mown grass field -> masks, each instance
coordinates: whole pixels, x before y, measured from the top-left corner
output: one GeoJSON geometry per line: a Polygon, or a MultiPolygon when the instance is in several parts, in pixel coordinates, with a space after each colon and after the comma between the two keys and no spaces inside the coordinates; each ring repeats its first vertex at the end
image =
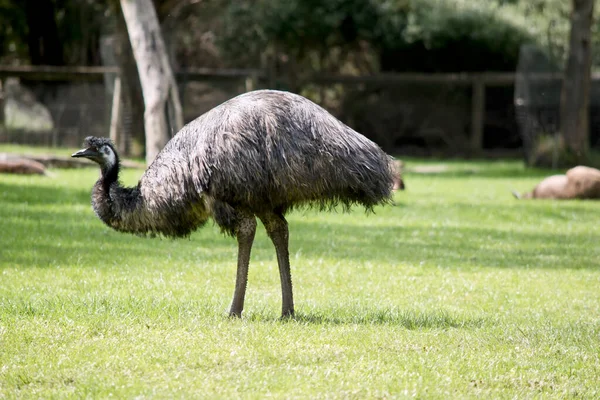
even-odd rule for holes
{"type": "MultiPolygon", "coordinates": [[[[95,217],[89,203],[90,190],[99,173],[95,168],[80,170],[54,170],[53,178],[0,175],[0,398],[404,398],[535,398],[600,398],[600,203],[577,201],[516,201],[509,190],[528,191],[547,171],[526,171],[518,161],[502,162],[448,162],[449,171],[433,174],[406,173],[407,191],[395,194],[396,205],[378,208],[370,216],[358,208],[347,214],[298,211],[290,215],[291,254],[297,317],[288,321],[280,321],[280,287],[274,251],[261,226],[258,230],[251,263],[244,317],[240,321],[225,316],[233,291],[237,247],[234,240],[222,236],[211,224],[184,240],[149,239],[112,232],[95,217]]],[[[124,183],[134,184],[142,171],[125,170],[124,183]]],[[[407,160],[408,168],[426,163],[419,160],[407,160]]]]}

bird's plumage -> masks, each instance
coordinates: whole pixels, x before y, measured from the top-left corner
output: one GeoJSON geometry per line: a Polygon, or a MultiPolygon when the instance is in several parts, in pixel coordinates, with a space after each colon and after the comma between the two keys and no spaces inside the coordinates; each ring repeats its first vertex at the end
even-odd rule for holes
{"type": "MultiPolygon", "coordinates": [[[[252,214],[273,210],[283,213],[294,207],[313,204],[323,209],[340,204],[346,207],[358,203],[370,209],[375,205],[388,201],[392,192],[394,172],[390,157],[374,143],[345,125],[319,106],[303,97],[286,92],[266,90],[246,93],[222,104],[189,123],[167,144],[141,178],[137,187],[127,190],[113,186],[111,198],[124,198],[124,204],[111,203],[117,218],[112,221],[117,229],[151,233],[162,233],[168,236],[185,236],[204,222],[211,214],[226,233],[234,234],[236,211],[242,210],[252,214]]],[[[94,195],[95,200],[109,194],[103,189],[94,195]]]]}
{"type": "MultiPolygon", "coordinates": [[[[346,208],[357,203],[369,209],[390,200],[394,183],[394,167],[391,158],[374,143],[338,120],[321,107],[301,96],[282,91],[262,90],[240,95],[214,108],[186,125],[171,139],[144,173],[136,188],[122,188],[118,181],[118,157],[112,145],[104,139],[88,138],[86,144],[92,151],[114,153],[112,161],[109,155],[89,156],[101,165],[102,175],[93,190],[93,205],[98,216],[108,225],[120,231],[151,234],[162,234],[173,237],[186,236],[212,217],[225,233],[239,236],[240,223],[256,216],[273,225],[274,236],[288,227],[283,217],[289,209],[306,205],[328,208],[340,205],[346,208]]],[[[80,152],[73,156],[85,156],[80,152]]]]}

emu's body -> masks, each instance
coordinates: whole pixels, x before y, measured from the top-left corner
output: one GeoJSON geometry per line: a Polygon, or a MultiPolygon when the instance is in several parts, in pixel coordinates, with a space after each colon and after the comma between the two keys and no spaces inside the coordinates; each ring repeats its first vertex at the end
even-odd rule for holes
{"type": "Polygon", "coordinates": [[[101,176],[94,187],[92,195],[93,208],[100,219],[115,230],[134,233],[161,234],[172,237],[186,236],[212,218],[225,233],[237,238],[239,247],[236,286],[230,314],[240,317],[243,307],[250,253],[256,228],[256,216],[261,220],[275,246],[280,272],[283,299],[282,316],[294,313],[288,250],[288,229],[284,214],[292,208],[304,205],[316,205],[321,208],[359,204],[371,209],[374,205],[387,202],[391,195],[394,178],[394,169],[390,158],[374,143],[345,125],[322,108],[303,97],[286,92],[265,90],[246,93],[221,104],[188,124],[180,130],[158,155],[134,188],[122,188],[118,182],[119,166],[118,157],[111,143],[105,139],[86,138],[86,148],[72,156],[89,158],[101,164],[101,176]]]}

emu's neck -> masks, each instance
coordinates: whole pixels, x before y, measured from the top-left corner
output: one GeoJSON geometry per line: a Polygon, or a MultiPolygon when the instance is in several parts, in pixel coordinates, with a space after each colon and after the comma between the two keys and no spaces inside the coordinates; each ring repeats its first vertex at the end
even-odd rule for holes
{"type": "Polygon", "coordinates": [[[133,226],[127,223],[135,213],[141,203],[140,191],[135,188],[126,188],[121,186],[119,182],[119,166],[118,161],[114,164],[101,166],[101,176],[94,186],[92,194],[92,204],[95,212],[100,219],[107,225],[116,230],[135,233],[148,231],[140,226],[133,226]]]}
{"type": "Polygon", "coordinates": [[[179,190],[190,186],[171,181],[172,187],[167,187],[169,182],[143,178],[136,187],[126,188],[121,186],[118,179],[119,173],[118,162],[110,166],[101,168],[101,177],[95,184],[92,194],[92,205],[97,216],[107,225],[117,231],[140,234],[161,234],[172,237],[181,237],[186,236],[205,223],[209,216],[206,205],[201,197],[195,192],[190,193],[179,190]]]}

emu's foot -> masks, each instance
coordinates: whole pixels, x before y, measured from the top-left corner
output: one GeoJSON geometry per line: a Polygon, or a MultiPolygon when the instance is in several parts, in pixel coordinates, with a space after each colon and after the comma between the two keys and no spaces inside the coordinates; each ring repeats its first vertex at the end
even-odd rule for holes
{"type": "Polygon", "coordinates": [[[242,310],[235,310],[231,309],[229,312],[229,317],[232,318],[241,318],[242,314],[242,310]]]}
{"type": "Polygon", "coordinates": [[[293,319],[294,317],[294,309],[292,308],[293,309],[283,310],[282,312],[281,319],[284,320],[293,319]]]}

